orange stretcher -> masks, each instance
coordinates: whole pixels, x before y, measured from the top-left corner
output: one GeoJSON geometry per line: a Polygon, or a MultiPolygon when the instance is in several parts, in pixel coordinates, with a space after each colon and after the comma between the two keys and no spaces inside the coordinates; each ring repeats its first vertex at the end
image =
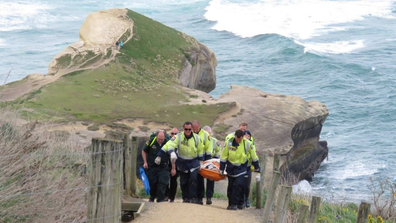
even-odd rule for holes
{"type": "Polygon", "coordinates": [[[222,175],[220,173],[220,159],[209,159],[211,160],[204,161],[201,167],[198,171],[201,176],[208,179],[215,181],[217,181],[222,180],[226,178],[226,174],[222,175]]]}

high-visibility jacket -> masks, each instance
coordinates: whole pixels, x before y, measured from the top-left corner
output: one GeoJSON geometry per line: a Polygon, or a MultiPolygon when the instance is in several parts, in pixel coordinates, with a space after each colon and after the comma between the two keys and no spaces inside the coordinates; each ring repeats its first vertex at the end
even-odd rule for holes
{"type": "MultiPolygon", "coordinates": [[[[225,139],[225,143],[226,142],[233,137],[234,137],[235,132],[228,134],[225,139]]],[[[252,135],[250,138],[251,143],[255,144],[254,143],[254,139],[252,135]]]]}
{"type": "Polygon", "coordinates": [[[199,135],[199,137],[201,140],[204,147],[203,149],[204,155],[205,158],[206,156],[206,154],[210,153],[211,155],[211,150],[210,146],[211,148],[210,141],[210,134],[204,130],[202,129],[200,129],[197,134],[199,135]]]}
{"type": "Polygon", "coordinates": [[[233,137],[227,141],[220,158],[220,171],[226,169],[228,176],[235,177],[242,175],[246,173],[249,156],[251,156],[252,160],[252,164],[254,165],[256,169],[259,169],[258,158],[256,152],[254,151],[252,143],[248,140],[244,138],[242,140],[238,145],[233,137]]]}
{"type": "Polygon", "coordinates": [[[215,138],[214,137],[210,137],[210,147],[208,151],[206,152],[205,156],[205,160],[207,160],[213,158],[220,158],[221,149],[219,141],[215,138]]]}
{"type": "Polygon", "coordinates": [[[188,138],[185,135],[183,131],[182,133],[178,133],[174,139],[167,142],[162,148],[158,155],[162,157],[165,152],[169,154],[173,152],[177,154],[178,158],[176,162],[177,169],[184,172],[192,171],[196,169],[200,166],[199,160],[203,160],[203,156],[204,152],[203,149],[204,147],[198,135],[198,134],[193,133],[192,137],[188,138]]]}
{"type": "MultiPolygon", "coordinates": [[[[249,168],[252,164],[254,157],[251,156],[249,152],[248,161],[247,167],[248,166],[249,168]]],[[[252,149],[254,154],[256,154],[257,160],[258,161],[259,161],[258,158],[255,144],[253,143],[252,144],[252,148],[254,149],[252,149]]],[[[250,141],[252,142],[251,140],[250,141]]]]}

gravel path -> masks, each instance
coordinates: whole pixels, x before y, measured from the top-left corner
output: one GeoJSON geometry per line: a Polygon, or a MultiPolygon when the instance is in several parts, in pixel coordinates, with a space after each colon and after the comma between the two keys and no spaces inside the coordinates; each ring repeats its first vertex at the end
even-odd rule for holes
{"type": "Polygon", "coordinates": [[[248,223],[260,222],[263,210],[259,210],[254,207],[242,210],[231,211],[226,209],[228,202],[227,200],[213,199],[213,205],[202,205],[182,203],[182,199],[178,199],[173,203],[166,202],[162,203],[150,203],[146,200],[145,208],[139,217],[131,222],[142,223],[171,223],[175,222],[188,223],[224,222],[231,223],[237,223],[250,222],[248,223]]]}

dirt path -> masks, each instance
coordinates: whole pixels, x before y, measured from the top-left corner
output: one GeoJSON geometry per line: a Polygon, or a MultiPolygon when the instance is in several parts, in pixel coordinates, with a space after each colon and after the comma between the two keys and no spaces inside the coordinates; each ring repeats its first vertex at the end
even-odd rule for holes
{"type": "Polygon", "coordinates": [[[242,210],[232,211],[226,209],[228,201],[226,200],[213,199],[213,205],[202,205],[181,203],[181,199],[177,199],[174,203],[170,203],[166,202],[162,203],[151,203],[146,200],[145,208],[139,217],[131,222],[136,223],[171,223],[175,222],[188,223],[224,222],[231,223],[237,223],[250,222],[248,223],[260,222],[263,210],[262,209],[250,208],[242,210]]]}
{"type": "MultiPolygon", "coordinates": [[[[3,87],[0,92],[0,101],[11,101],[16,99],[32,91],[37,90],[44,86],[57,80],[63,76],[70,73],[78,71],[87,70],[92,70],[100,67],[113,61],[118,53],[121,53],[115,47],[111,45],[112,46],[104,46],[102,50],[102,58],[98,61],[84,68],[80,68],[80,66],[70,67],[59,70],[56,74],[52,75],[36,74],[31,74],[26,77],[21,83],[14,85],[10,85],[0,86],[3,87]],[[110,57],[106,59],[106,54],[108,49],[112,49],[112,53],[110,57]]],[[[131,40],[133,36],[133,31],[129,31],[131,32],[125,43],[131,40]]],[[[127,29],[124,31],[133,30],[133,26],[132,26],[127,29]]]]}

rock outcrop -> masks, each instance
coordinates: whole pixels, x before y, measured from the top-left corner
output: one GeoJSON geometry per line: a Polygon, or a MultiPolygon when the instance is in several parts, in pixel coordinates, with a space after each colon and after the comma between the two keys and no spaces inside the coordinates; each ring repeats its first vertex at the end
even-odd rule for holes
{"type": "Polygon", "coordinates": [[[183,68],[179,79],[182,85],[191,88],[200,90],[205,92],[209,92],[213,90],[216,86],[216,72],[217,60],[214,53],[206,45],[197,42],[198,46],[196,50],[191,50],[189,54],[189,58],[186,59],[183,64],[183,68]]]}
{"type": "Polygon", "coordinates": [[[218,119],[216,124],[225,124],[230,126],[229,131],[231,132],[236,130],[240,122],[247,122],[254,137],[258,153],[276,154],[284,155],[284,163],[282,168],[285,177],[292,178],[296,180],[310,179],[328,153],[327,143],[319,141],[320,133],[324,122],[329,113],[325,105],[317,101],[312,101],[308,102],[296,96],[288,96],[276,94],[268,94],[256,89],[243,86],[238,86],[232,85],[230,91],[220,96],[217,102],[236,102],[239,109],[239,113],[230,117],[218,119]]]}
{"type": "Polygon", "coordinates": [[[69,46],[64,50],[56,55],[50,63],[49,65],[48,74],[53,75],[61,71],[68,73],[78,70],[87,69],[91,69],[109,62],[112,60],[117,52],[114,48],[115,42],[124,36],[123,42],[128,42],[133,36],[133,22],[127,15],[128,9],[111,9],[108,10],[90,13],[81,28],[79,33],[80,39],[79,41],[69,46]]]}

